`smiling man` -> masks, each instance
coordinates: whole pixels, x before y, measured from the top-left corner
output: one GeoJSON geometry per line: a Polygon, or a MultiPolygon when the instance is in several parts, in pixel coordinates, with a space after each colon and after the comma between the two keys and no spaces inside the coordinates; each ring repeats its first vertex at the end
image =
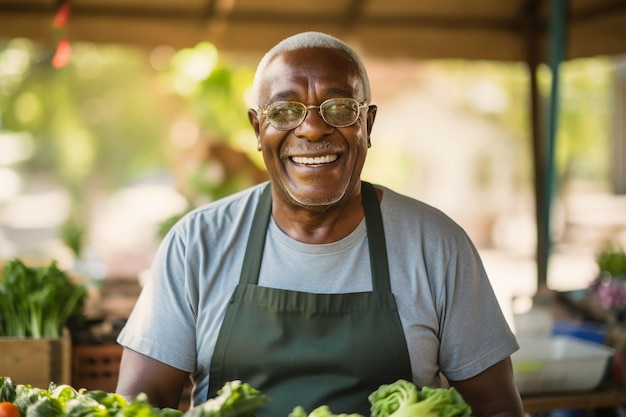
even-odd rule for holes
{"type": "Polygon", "coordinates": [[[293,203],[307,209],[318,207],[320,211],[325,211],[336,204],[356,200],[356,205],[360,205],[360,175],[366,158],[370,131],[376,112],[376,106],[368,106],[364,83],[355,62],[341,50],[326,50],[325,60],[321,60],[317,49],[308,48],[285,52],[265,62],[265,71],[256,79],[255,90],[259,97],[260,111],[250,110],[249,117],[256,133],[266,166],[278,191],[286,194],[293,203]]]}
{"type": "Polygon", "coordinates": [[[154,405],[176,407],[187,378],[192,375],[194,405],[214,396],[226,381],[243,380],[273,399],[259,409],[258,417],[286,416],[298,405],[309,411],[326,404],[333,412],[369,414],[368,395],[382,385],[406,378],[420,387],[449,383],[457,388],[477,416],[523,415],[520,398],[513,381],[510,355],[519,347],[501,312],[475,248],[463,230],[440,211],[381,185],[373,185],[361,180],[377,108],[372,102],[368,77],[360,57],[346,44],[332,36],[308,31],[286,39],[269,51],[259,64],[253,86],[257,107],[247,112],[271,180],[191,212],[172,229],[159,248],[149,279],[119,339],[124,349],[117,392],[131,398],[144,391],[154,405]]]}

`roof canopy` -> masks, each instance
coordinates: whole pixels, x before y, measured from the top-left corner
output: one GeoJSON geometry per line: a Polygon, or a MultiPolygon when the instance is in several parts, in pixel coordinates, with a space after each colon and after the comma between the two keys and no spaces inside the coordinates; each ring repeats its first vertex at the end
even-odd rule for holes
{"type": "MultiPolygon", "coordinates": [[[[316,30],[330,33],[350,42],[366,55],[382,57],[436,58],[455,58],[518,61],[527,60],[529,36],[537,35],[539,51],[545,51],[550,2],[546,0],[319,0],[315,1],[243,0],[72,0],[71,22],[66,30],[72,40],[129,44],[148,47],[166,44],[176,47],[191,46],[203,40],[212,41],[222,52],[258,55],[286,36],[304,30],[316,30]]],[[[569,0],[568,25],[566,59],[589,56],[626,53],[626,0],[569,0]]],[[[41,41],[53,42],[52,19],[58,6],[59,0],[0,0],[0,37],[25,37],[41,41]]]]}
{"type": "MultiPolygon", "coordinates": [[[[62,31],[73,41],[127,44],[150,48],[164,44],[179,48],[192,46],[202,41],[211,41],[223,54],[249,56],[255,60],[281,39],[300,31],[315,30],[332,34],[348,42],[363,54],[371,57],[427,59],[452,58],[478,60],[523,61],[528,63],[530,78],[531,135],[535,167],[535,186],[538,244],[537,252],[538,284],[545,285],[550,246],[550,201],[552,192],[553,158],[558,96],[558,67],[561,60],[602,55],[626,54],[626,0],[312,0],[308,1],[252,0],[71,0],[71,21],[62,31]],[[549,127],[547,134],[541,130],[541,102],[539,98],[536,73],[540,62],[548,62],[553,72],[549,127]]],[[[51,25],[60,6],[69,0],[0,0],[0,38],[24,37],[54,44],[60,33],[51,25]]]]}

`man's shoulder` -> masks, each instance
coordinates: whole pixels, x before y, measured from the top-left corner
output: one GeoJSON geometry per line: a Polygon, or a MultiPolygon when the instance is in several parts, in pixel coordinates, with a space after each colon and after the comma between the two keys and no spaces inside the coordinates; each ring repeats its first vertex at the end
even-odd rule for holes
{"type": "Polygon", "coordinates": [[[446,233],[459,232],[462,230],[459,224],[448,215],[440,209],[424,201],[406,194],[400,193],[384,186],[375,185],[383,190],[383,197],[381,205],[382,215],[385,220],[392,219],[390,226],[394,224],[401,228],[407,226],[411,231],[414,225],[422,229],[437,230],[446,230],[446,233]]]}
{"type": "Polygon", "coordinates": [[[246,223],[248,217],[252,217],[260,196],[264,188],[267,183],[261,183],[239,191],[211,202],[206,203],[191,210],[184,215],[177,223],[174,229],[179,233],[200,233],[204,230],[210,230],[214,231],[229,227],[234,224],[241,224],[246,223]]]}
{"type": "Polygon", "coordinates": [[[237,207],[246,206],[252,204],[256,205],[263,190],[268,182],[264,182],[233,193],[202,205],[194,209],[189,213],[190,215],[215,211],[219,211],[237,209],[237,207]]]}
{"type": "Polygon", "coordinates": [[[388,208],[401,209],[405,209],[416,214],[419,213],[429,213],[446,216],[441,210],[420,199],[394,190],[386,186],[380,185],[375,186],[383,190],[383,194],[382,205],[383,209],[388,208]]]}

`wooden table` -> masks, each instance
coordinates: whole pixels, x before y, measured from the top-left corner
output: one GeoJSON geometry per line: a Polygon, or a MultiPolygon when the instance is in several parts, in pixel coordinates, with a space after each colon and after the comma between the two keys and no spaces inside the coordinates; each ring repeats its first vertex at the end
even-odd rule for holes
{"type": "Polygon", "coordinates": [[[586,392],[567,393],[522,395],[522,399],[525,412],[529,414],[540,414],[555,410],[587,410],[588,415],[595,416],[595,410],[601,409],[614,408],[621,406],[626,406],[626,387],[622,386],[604,386],[595,390],[586,392]]]}

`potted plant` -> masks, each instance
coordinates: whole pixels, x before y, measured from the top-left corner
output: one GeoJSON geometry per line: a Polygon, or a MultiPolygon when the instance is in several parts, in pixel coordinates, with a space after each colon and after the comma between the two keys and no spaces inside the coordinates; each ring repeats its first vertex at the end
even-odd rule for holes
{"type": "Polygon", "coordinates": [[[73,281],[66,272],[58,268],[56,260],[45,266],[26,266],[19,258],[6,263],[0,277],[0,330],[0,369],[14,380],[40,387],[46,388],[51,381],[60,384],[71,383],[71,340],[68,328],[82,320],[83,316],[82,310],[87,294],[86,288],[81,284],[73,281]]]}
{"type": "Polygon", "coordinates": [[[626,252],[624,248],[616,245],[609,245],[597,255],[596,260],[601,275],[609,275],[614,278],[626,281],[626,252]]]}
{"type": "Polygon", "coordinates": [[[598,267],[598,275],[589,285],[588,290],[597,300],[601,306],[611,314],[615,321],[624,322],[626,318],[626,250],[621,246],[610,244],[596,255],[596,263],[598,267]]]}

